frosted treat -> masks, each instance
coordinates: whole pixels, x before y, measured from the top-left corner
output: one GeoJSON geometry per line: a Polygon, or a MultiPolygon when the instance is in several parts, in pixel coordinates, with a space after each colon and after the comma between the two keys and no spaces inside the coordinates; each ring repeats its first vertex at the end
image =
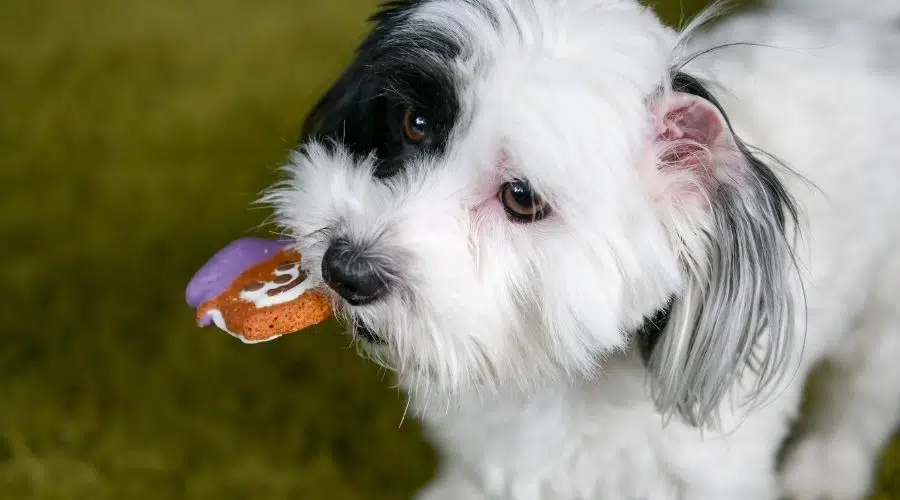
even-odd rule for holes
{"type": "Polygon", "coordinates": [[[330,318],[333,314],[330,302],[326,296],[312,287],[305,272],[300,267],[301,256],[290,248],[291,241],[276,241],[253,238],[245,238],[234,242],[213,256],[197,273],[188,285],[186,293],[188,304],[196,310],[197,324],[202,327],[213,325],[246,343],[268,342],[283,335],[300,331],[330,318]]]}

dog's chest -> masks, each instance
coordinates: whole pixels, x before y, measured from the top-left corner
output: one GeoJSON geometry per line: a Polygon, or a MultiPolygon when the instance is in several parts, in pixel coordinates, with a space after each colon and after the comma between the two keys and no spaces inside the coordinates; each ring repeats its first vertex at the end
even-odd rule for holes
{"type": "Polygon", "coordinates": [[[441,451],[449,455],[450,465],[462,467],[473,482],[493,498],[511,498],[524,500],[557,498],[578,499],[620,499],[671,498],[676,489],[676,479],[666,470],[670,452],[678,449],[679,432],[663,432],[659,416],[648,402],[631,400],[624,394],[613,394],[598,399],[576,388],[560,387],[547,390],[527,401],[513,398],[479,405],[448,415],[433,415],[425,421],[441,451]]]}

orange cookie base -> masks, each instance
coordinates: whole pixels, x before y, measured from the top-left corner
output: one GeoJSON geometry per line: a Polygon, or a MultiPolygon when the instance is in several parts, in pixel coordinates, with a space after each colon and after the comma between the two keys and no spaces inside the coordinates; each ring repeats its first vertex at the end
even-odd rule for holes
{"type": "Polygon", "coordinates": [[[197,311],[197,322],[201,322],[210,315],[215,319],[216,326],[248,342],[264,342],[284,335],[301,331],[330,318],[334,314],[327,296],[313,289],[304,290],[306,275],[299,269],[300,255],[293,250],[282,250],[271,258],[252,267],[240,275],[225,292],[200,306],[197,311]],[[285,300],[297,291],[301,292],[298,296],[285,300]]]}
{"type": "Polygon", "coordinates": [[[326,320],[332,316],[332,307],[325,297],[315,292],[308,292],[293,301],[280,305],[257,310],[258,312],[245,318],[244,322],[237,327],[238,331],[249,341],[260,341],[277,336],[298,332],[326,320]]]}

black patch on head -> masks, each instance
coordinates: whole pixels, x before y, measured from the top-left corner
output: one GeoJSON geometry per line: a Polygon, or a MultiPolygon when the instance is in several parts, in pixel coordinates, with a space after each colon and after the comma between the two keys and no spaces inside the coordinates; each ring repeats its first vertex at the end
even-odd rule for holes
{"type": "Polygon", "coordinates": [[[363,157],[373,154],[377,161],[375,176],[382,178],[389,177],[402,169],[416,156],[440,154],[445,150],[450,132],[459,114],[458,98],[449,69],[451,62],[462,51],[457,42],[428,25],[416,25],[410,29],[409,17],[417,6],[424,4],[427,0],[403,0],[386,3],[370,20],[376,25],[356,51],[356,58],[314,107],[304,122],[301,142],[316,139],[339,143],[356,156],[363,157]],[[426,119],[428,133],[420,143],[414,144],[405,139],[403,124],[405,115],[410,108],[426,119]]]}

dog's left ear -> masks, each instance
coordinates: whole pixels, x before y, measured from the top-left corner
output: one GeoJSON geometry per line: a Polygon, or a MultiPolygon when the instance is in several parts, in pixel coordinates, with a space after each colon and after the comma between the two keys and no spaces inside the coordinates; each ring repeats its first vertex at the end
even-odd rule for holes
{"type": "Polygon", "coordinates": [[[785,232],[796,223],[796,206],[778,176],[736,136],[721,106],[695,78],[679,73],[670,91],[661,93],[652,106],[656,163],[651,184],[685,274],[685,285],[670,307],[666,326],[653,342],[645,345],[645,359],[651,374],[655,400],[660,410],[667,414],[678,414],[694,426],[712,423],[721,404],[737,382],[752,384],[736,393],[755,401],[784,373],[796,334],[795,317],[799,292],[792,280],[795,269],[792,248],[785,232]]]}

